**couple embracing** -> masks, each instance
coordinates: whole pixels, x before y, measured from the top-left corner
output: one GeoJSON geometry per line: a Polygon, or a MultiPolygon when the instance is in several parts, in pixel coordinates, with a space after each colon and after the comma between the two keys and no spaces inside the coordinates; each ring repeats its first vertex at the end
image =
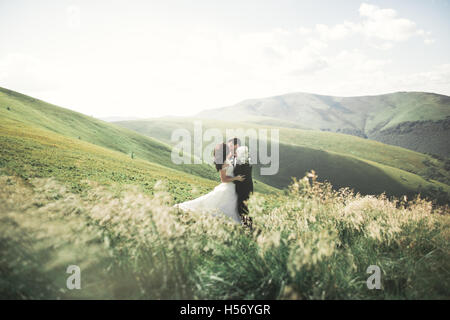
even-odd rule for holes
{"type": "Polygon", "coordinates": [[[226,143],[217,144],[214,150],[214,163],[216,168],[220,175],[221,183],[217,186],[209,193],[193,200],[174,205],[183,210],[189,211],[189,210],[209,213],[215,215],[224,215],[230,218],[237,223],[240,223],[251,228],[251,219],[248,215],[248,208],[246,202],[253,191],[252,168],[250,164],[250,160],[247,146],[241,146],[241,141],[237,138],[232,138],[226,143]]]}

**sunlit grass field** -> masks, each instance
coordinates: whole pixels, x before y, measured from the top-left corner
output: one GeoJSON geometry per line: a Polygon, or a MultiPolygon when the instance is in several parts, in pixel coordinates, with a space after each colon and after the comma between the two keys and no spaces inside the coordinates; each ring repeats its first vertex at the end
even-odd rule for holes
{"type": "Polygon", "coordinates": [[[0,88],[0,116],[2,128],[16,131],[12,133],[20,133],[22,127],[27,133],[36,130],[43,130],[66,137],[86,142],[128,155],[133,154],[133,158],[144,160],[208,179],[217,179],[216,173],[212,166],[204,165],[191,166],[182,164],[178,165],[170,161],[172,147],[154,139],[140,135],[135,132],[113,125],[83,114],[59,107],[7,89],[0,88]]]}
{"type": "MultiPolygon", "coordinates": [[[[205,193],[213,188],[219,181],[216,174],[213,180],[203,178],[141,159],[133,159],[128,155],[79,140],[66,137],[41,129],[31,127],[20,123],[8,126],[4,121],[0,126],[0,145],[3,153],[0,159],[0,165],[4,173],[17,175],[25,179],[45,177],[53,177],[70,186],[71,190],[75,192],[83,192],[86,188],[85,180],[94,181],[107,185],[115,184],[118,186],[131,184],[140,186],[144,192],[151,193],[154,183],[159,180],[167,181],[168,189],[177,201],[184,201],[192,196],[192,190],[194,186],[198,193],[205,193]]],[[[278,190],[256,181],[254,186],[258,192],[278,192],[278,190]]]]}
{"type": "Polygon", "coordinates": [[[413,299],[450,299],[450,216],[441,209],[432,209],[431,203],[421,200],[392,202],[383,197],[355,195],[345,189],[333,191],[330,185],[318,183],[313,172],[302,180],[294,182],[285,194],[255,195],[250,199],[250,211],[256,229],[252,232],[226,219],[203,214],[181,212],[172,207],[173,200],[164,182],[156,184],[152,195],[142,193],[138,186],[117,189],[112,185],[105,187],[90,181],[85,193],[74,193],[62,183],[50,178],[33,178],[25,182],[20,177],[0,176],[0,220],[1,269],[0,297],[26,299],[71,299],[75,298],[118,299],[413,299]],[[81,290],[68,290],[66,284],[68,264],[81,267],[81,290]],[[367,269],[371,264],[381,268],[381,289],[369,290],[366,285],[367,269]]]}

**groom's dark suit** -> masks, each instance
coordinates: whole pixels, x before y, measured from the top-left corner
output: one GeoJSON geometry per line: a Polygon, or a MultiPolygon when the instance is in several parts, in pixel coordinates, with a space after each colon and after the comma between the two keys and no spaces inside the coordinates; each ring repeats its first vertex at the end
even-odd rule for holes
{"type": "Polygon", "coordinates": [[[238,211],[242,219],[244,219],[243,215],[248,215],[248,208],[244,201],[248,200],[250,195],[253,191],[252,168],[250,164],[246,163],[247,164],[242,164],[236,161],[236,158],[233,159],[234,169],[234,176],[241,175],[245,176],[245,181],[234,181],[236,187],[236,191],[238,196],[238,211]]]}

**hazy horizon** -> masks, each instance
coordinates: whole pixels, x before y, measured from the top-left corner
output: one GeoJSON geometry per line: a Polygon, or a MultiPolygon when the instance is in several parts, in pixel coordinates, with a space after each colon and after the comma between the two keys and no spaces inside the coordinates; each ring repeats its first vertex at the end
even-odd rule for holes
{"type": "MultiPolygon", "coordinates": [[[[223,106],[218,106],[201,110],[192,114],[180,115],[166,114],[155,116],[144,117],[136,116],[132,114],[117,115],[113,115],[97,116],[87,113],[83,113],[86,115],[91,116],[104,121],[110,122],[121,121],[138,120],[142,120],[155,118],[168,118],[172,117],[177,118],[186,118],[195,117],[199,113],[203,111],[217,109],[225,107],[229,107],[237,104],[246,100],[263,99],[275,97],[290,94],[302,93],[306,94],[319,95],[323,94],[319,94],[310,92],[288,92],[288,93],[277,95],[272,96],[256,97],[252,97],[247,99],[241,100],[229,105],[223,106]]],[[[397,91],[393,92],[389,92],[373,95],[364,95],[367,96],[375,96],[384,95],[403,92],[410,93],[418,92],[423,93],[435,94],[449,96],[444,94],[434,92],[418,91],[397,91]]],[[[344,98],[350,98],[361,97],[359,96],[333,96],[331,97],[344,98]]],[[[68,109],[74,111],[81,112],[74,109],[69,108],[63,105],[57,105],[60,107],[68,109]]],[[[14,91],[18,92],[16,90],[9,88],[5,88],[5,89],[14,91]]],[[[42,100],[48,103],[55,104],[50,101],[42,100]]],[[[331,96],[329,95],[322,95],[325,96],[331,96]]]]}
{"type": "Polygon", "coordinates": [[[165,116],[192,116],[204,110],[229,106],[244,100],[269,97],[298,92],[347,97],[385,94],[402,91],[416,91],[450,95],[450,39],[450,0],[420,1],[348,1],[337,3],[331,0],[309,1],[201,1],[190,3],[181,0],[159,1],[43,1],[37,2],[20,0],[12,2],[0,1],[0,86],[73,110],[99,118],[123,117],[150,118],[165,116]]]}
{"type": "MultiPolygon", "coordinates": [[[[321,95],[323,94],[319,94],[310,92],[286,92],[288,93],[277,95],[272,96],[256,97],[250,97],[250,98],[238,101],[230,105],[213,107],[204,109],[199,111],[194,114],[186,115],[172,115],[168,114],[159,116],[145,117],[137,117],[132,115],[124,116],[103,116],[98,118],[109,122],[120,121],[137,120],[141,120],[153,118],[180,117],[180,118],[184,117],[188,118],[191,117],[195,117],[199,113],[203,111],[216,109],[235,105],[246,100],[263,99],[292,94],[300,93],[316,95],[321,95]]],[[[447,95],[435,92],[417,91],[397,91],[393,92],[389,92],[373,95],[351,96],[333,96],[331,97],[344,98],[352,98],[366,96],[374,96],[385,95],[404,92],[408,93],[412,93],[416,92],[423,93],[435,94],[449,96],[447,95]]],[[[329,96],[331,95],[322,95],[324,96],[329,96]]]]}

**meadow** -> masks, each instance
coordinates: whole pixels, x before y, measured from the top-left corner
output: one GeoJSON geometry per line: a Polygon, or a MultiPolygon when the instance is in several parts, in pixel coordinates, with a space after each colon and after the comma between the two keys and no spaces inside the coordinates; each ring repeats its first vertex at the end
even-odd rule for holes
{"type": "Polygon", "coordinates": [[[318,182],[315,173],[311,172],[304,178],[295,182],[282,194],[263,195],[255,194],[249,202],[255,230],[249,230],[226,219],[203,214],[182,212],[172,207],[173,200],[164,182],[155,183],[153,195],[144,194],[137,185],[118,188],[91,182],[85,193],[74,193],[63,184],[52,178],[32,178],[25,182],[22,178],[5,175],[0,177],[0,230],[1,258],[0,297],[11,299],[214,299],[450,299],[450,216],[441,208],[433,208],[430,202],[419,199],[390,201],[383,196],[362,196],[345,189],[334,191],[330,185],[318,182]],[[68,264],[81,267],[81,290],[67,290],[66,284],[68,264]],[[381,289],[369,290],[366,285],[367,269],[371,264],[381,268],[381,289]]]}

